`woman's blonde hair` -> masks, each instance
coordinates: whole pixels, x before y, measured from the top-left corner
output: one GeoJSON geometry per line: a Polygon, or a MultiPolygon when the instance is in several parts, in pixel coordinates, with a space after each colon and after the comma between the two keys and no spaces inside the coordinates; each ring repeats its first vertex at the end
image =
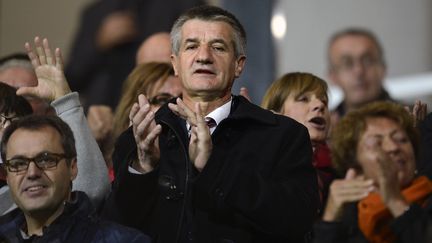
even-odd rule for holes
{"type": "Polygon", "coordinates": [[[328,101],[328,97],[327,93],[328,87],[326,82],[318,77],[309,73],[295,72],[293,73],[288,73],[284,75],[280,78],[273,82],[266,92],[262,101],[261,106],[265,109],[272,110],[276,112],[281,112],[284,103],[288,96],[293,95],[295,98],[309,91],[316,92],[317,96],[325,98],[326,101],[328,101]]]}
{"type": "Polygon", "coordinates": [[[115,111],[114,118],[113,138],[116,139],[129,125],[129,113],[133,104],[136,102],[139,94],[144,94],[150,100],[164,83],[168,77],[174,75],[174,71],[171,65],[172,64],[164,63],[149,62],[151,63],[141,64],[134,68],[125,81],[123,85],[121,98],[115,111]]]}

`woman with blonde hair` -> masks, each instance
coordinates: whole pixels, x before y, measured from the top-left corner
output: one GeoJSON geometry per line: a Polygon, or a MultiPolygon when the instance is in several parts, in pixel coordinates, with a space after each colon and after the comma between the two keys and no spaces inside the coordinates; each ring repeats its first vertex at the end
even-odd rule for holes
{"type": "Polygon", "coordinates": [[[322,202],[326,200],[329,185],[334,177],[334,173],[331,167],[330,154],[326,141],[330,125],[330,118],[328,106],[328,97],[327,92],[328,88],[326,82],[313,74],[298,72],[293,72],[284,75],[272,83],[265,94],[262,103],[262,107],[283,115],[287,116],[297,121],[307,127],[314,152],[314,159],[313,164],[318,172],[318,177],[320,197],[322,202]]]}
{"type": "Polygon", "coordinates": [[[129,113],[132,106],[137,100],[138,94],[143,94],[148,98],[150,103],[156,108],[165,103],[170,99],[179,95],[180,95],[182,87],[178,78],[174,76],[174,71],[171,65],[172,64],[151,62],[150,63],[142,64],[135,67],[130,74],[123,85],[123,89],[120,101],[115,111],[114,118],[114,138],[118,137],[121,133],[129,127],[129,113]]]}

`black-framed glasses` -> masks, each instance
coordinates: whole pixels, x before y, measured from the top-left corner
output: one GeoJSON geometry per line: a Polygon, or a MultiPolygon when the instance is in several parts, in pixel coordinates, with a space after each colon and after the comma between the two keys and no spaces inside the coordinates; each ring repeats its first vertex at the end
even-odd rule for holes
{"type": "Polygon", "coordinates": [[[8,117],[2,114],[0,114],[0,124],[2,128],[6,128],[10,123],[19,118],[15,116],[8,117]]]}
{"type": "Polygon", "coordinates": [[[20,172],[25,171],[28,169],[30,162],[34,162],[39,169],[44,170],[54,168],[58,167],[57,166],[57,165],[61,160],[66,158],[65,154],[52,153],[48,152],[43,152],[32,158],[20,157],[14,158],[7,160],[6,159],[5,165],[7,168],[9,172],[20,172]]]}
{"type": "Polygon", "coordinates": [[[161,106],[168,102],[173,98],[175,97],[168,93],[160,93],[150,99],[149,102],[152,105],[157,105],[161,106]]]}

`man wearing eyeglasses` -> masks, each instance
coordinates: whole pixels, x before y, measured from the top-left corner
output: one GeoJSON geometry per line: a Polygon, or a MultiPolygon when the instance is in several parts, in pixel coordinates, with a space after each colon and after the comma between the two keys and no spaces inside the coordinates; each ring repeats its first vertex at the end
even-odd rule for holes
{"type": "Polygon", "coordinates": [[[40,240],[46,242],[149,242],[148,238],[137,231],[111,223],[99,221],[94,214],[94,210],[89,199],[85,193],[78,191],[72,192],[72,182],[76,177],[78,172],[74,136],[68,125],[56,116],[30,116],[11,123],[4,132],[1,144],[1,156],[4,161],[3,165],[7,172],[7,181],[13,198],[18,208],[0,218],[0,235],[12,242],[36,241],[40,240]]]}
{"type": "Polygon", "coordinates": [[[333,83],[341,88],[344,94],[344,100],[337,106],[332,115],[332,121],[336,121],[346,113],[372,101],[383,100],[392,100],[383,86],[384,78],[386,74],[386,65],[384,57],[384,50],[375,35],[368,30],[357,28],[349,28],[336,33],[331,37],[328,48],[328,61],[329,65],[328,70],[330,79],[333,83]]]}

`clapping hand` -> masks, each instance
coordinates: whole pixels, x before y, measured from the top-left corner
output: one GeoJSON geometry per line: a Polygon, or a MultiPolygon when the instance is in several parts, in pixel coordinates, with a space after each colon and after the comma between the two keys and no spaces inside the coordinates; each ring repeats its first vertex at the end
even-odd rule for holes
{"type": "Polygon", "coordinates": [[[195,103],[195,112],[189,109],[183,101],[179,98],[177,98],[177,104],[169,103],[169,108],[176,114],[186,120],[191,127],[190,131],[189,154],[190,159],[193,164],[198,171],[202,171],[204,168],[211,154],[212,148],[212,142],[209,128],[206,123],[204,117],[205,112],[208,107],[206,103],[195,103]]]}
{"type": "Polygon", "coordinates": [[[156,125],[154,118],[155,113],[151,109],[150,105],[146,97],[141,94],[138,98],[138,103],[135,103],[132,107],[129,116],[133,129],[134,137],[137,145],[138,157],[138,161],[134,161],[132,164],[133,168],[143,173],[147,173],[153,170],[158,162],[160,157],[160,152],[158,142],[158,137],[162,130],[161,124],[156,125]]]}

